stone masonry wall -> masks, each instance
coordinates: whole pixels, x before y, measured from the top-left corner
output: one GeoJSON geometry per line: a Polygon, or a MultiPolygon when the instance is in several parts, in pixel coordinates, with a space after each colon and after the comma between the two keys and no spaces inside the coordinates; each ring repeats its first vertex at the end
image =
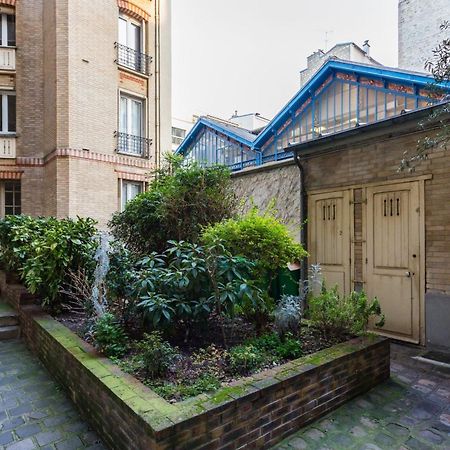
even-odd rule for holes
{"type": "Polygon", "coordinates": [[[300,180],[298,167],[291,161],[287,163],[275,164],[268,164],[264,166],[260,170],[256,169],[244,170],[233,175],[233,187],[237,197],[241,202],[243,210],[246,211],[253,205],[257,206],[260,210],[265,211],[273,202],[279,216],[289,227],[293,236],[298,242],[300,239],[300,180]]]}

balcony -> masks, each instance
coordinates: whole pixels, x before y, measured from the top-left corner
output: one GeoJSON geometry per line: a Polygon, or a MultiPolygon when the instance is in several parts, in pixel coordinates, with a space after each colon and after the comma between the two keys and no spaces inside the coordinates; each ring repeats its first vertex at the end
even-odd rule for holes
{"type": "Polygon", "coordinates": [[[0,47],[0,70],[16,71],[16,49],[12,47],[0,47]]]}
{"type": "Polygon", "coordinates": [[[0,159],[11,159],[16,158],[16,137],[14,136],[8,136],[2,135],[4,136],[0,136],[0,159]]]}
{"type": "Polygon", "coordinates": [[[150,147],[152,143],[151,139],[146,138],[119,132],[116,133],[117,141],[117,153],[124,155],[132,156],[136,156],[144,158],[149,158],[150,151],[150,147]]]}
{"type": "Polygon", "coordinates": [[[124,45],[116,43],[115,45],[117,52],[117,59],[116,61],[118,65],[142,74],[148,76],[150,75],[150,66],[152,59],[150,56],[146,55],[124,45]]]}

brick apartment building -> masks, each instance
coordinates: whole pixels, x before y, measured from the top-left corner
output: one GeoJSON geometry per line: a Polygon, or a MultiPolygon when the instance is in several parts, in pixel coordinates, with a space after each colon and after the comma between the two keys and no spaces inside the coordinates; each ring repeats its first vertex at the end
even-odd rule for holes
{"type": "Polygon", "coordinates": [[[100,226],[104,227],[113,212],[121,208],[127,200],[143,190],[150,170],[159,163],[161,154],[171,149],[170,0],[0,0],[0,91],[1,95],[0,170],[0,214],[54,215],[58,217],[91,216],[98,220],[100,226]]]}

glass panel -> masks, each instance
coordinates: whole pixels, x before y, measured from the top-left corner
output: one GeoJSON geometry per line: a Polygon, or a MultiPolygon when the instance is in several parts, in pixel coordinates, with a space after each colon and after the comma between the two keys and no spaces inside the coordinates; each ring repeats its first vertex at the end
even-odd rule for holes
{"type": "Polygon", "coordinates": [[[128,47],[129,47],[138,52],[140,52],[141,42],[141,27],[132,23],[130,23],[129,35],[128,40],[128,47]]]}
{"type": "Polygon", "coordinates": [[[376,104],[377,110],[377,120],[381,120],[385,118],[386,116],[385,107],[386,109],[386,96],[385,92],[377,91],[377,106],[376,104]]]}
{"type": "Polygon", "coordinates": [[[120,100],[120,122],[119,126],[120,130],[118,130],[122,133],[128,133],[128,114],[127,110],[128,106],[128,99],[125,97],[121,97],[120,100]]]}
{"type": "Polygon", "coordinates": [[[142,134],[142,104],[140,101],[132,100],[131,107],[131,134],[135,136],[139,136],[139,138],[142,134]]]}
{"type": "Polygon", "coordinates": [[[355,85],[349,85],[350,91],[350,97],[349,102],[350,100],[349,115],[349,127],[353,127],[356,126],[357,122],[357,113],[358,91],[358,87],[355,85]]]}
{"type": "Polygon", "coordinates": [[[119,44],[127,46],[128,42],[127,37],[127,22],[125,19],[121,18],[119,18],[119,35],[118,40],[119,44]]]}
{"type": "Polygon", "coordinates": [[[8,129],[7,131],[11,132],[15,132],[16,130],[16,96],[14,95],[8,95],[8,129]]]}
{"type": "Polygon", "coordinates": [[[14,204],[14,193],[11,191],[5,191],[5,205],[9,205],[13,206],[14,204]]]}
{"type": "Polygon", "coordinates": [[[391,117],[395,115],[395,98],[394,94],[388,93],[386,93],[386,117],[391,117]]]}
{"type": "Polygon", "coordinates": [[[15,16],[13,15],[7,15],[7,37],[8,41],[7,45],[10,46],[15,46],[16,44],[16,33],[15,16]]]}
{"type": "MultiPolygon", "coordinates": [[[[0,95],[0,132],[5,132],[8,130],[4,130],[3,127],[3,114],[4,116],[3,109],[3,105],[4,105],[3,101],[3,97],[4,96],[0,95]]],[[[5,112],[6,114],[6,111],[5,112]]]]}
{"type": "Polygon", "coordinates": [[[0,14],[0,46],[4,46],[8,43],[5,42],[4,44],[3,39],[3,14],[0,14]]]}
{"type": "Polygon", "coordinates": [[[416,107],[416,99],[413,97],[407,97],[406,102],[406,109],[407,111],[411,111],[415,109],[416,107]]]}
{"type": "MultiPolygon", "coordinates": [[[[377,93],[378,92],[373,89],[369,89],[367,90],[368,98],[367,102],[368,110],[368,117],[367,119],[368,123],[373,123],[376,119],[376,113],[377,105],[376,107],[377,99],[377,93]]],[[[383,102],[384,104],[384,99],[383,102]]]]}

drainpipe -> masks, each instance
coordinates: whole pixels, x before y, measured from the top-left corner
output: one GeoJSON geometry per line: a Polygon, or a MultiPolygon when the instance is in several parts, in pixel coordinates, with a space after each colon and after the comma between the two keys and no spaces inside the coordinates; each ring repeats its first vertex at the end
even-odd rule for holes
{"type": "MultiPolygon", "coordinates": [[[[294,150],[295,153],[294,158],[300,172],[300,220],[301,226],[300,237],[300,241],[304,249],[307,251],[307,227],[306,223],[308,211],[307,204],[307,194],[305,184],[305,171],[300,157],[298,151],[294,150]]],[[[301,286],[303,287],[308,278],[308,258],[305,256],[301,262],[300,276],[301,280],[301,286]]]]}

